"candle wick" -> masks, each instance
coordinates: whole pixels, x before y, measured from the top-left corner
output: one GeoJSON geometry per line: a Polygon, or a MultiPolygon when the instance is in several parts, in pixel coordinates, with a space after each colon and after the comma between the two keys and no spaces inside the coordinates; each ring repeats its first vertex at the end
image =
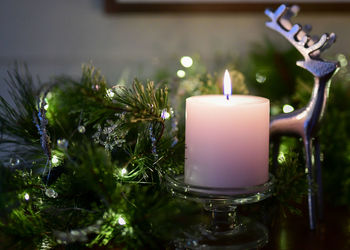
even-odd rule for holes
{"type": "Polygon", "coordinates": [[[226,97],[227,100],[229,100],[229,94],[227,94],[226,97]]]}

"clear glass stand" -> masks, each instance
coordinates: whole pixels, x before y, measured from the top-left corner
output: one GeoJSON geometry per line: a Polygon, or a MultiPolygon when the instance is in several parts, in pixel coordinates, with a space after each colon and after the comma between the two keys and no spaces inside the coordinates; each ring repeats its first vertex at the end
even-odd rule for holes
{"type": "Polygon", "coordinates": [[[208,223],[201,223],[194,225],[183,232],[182,236],[174,241],[174,245],[176,249],[253,249],[260,248],[268,242],[268,231],[265,226],[246,217],[237,216],[237,206],[240,205],[255,203],[267,198],[272,195],[273,181],[271,174],[269,181],[261,185],[241,188],[214,188],[189,185],[185,183],[183,175],[175,176],[166,175],[166,185],[168,189],[174,196],[201,203],[207,213],[208,219],[208,223]]]}

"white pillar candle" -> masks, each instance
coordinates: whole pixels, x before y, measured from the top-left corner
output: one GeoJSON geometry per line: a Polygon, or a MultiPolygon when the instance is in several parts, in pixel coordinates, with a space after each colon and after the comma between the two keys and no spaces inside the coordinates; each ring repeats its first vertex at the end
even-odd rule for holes
{"type": "Polygon", "coordinates": [[[268,179],[269,145],[269,100],[265,98],[255,96],[237,95],[230,96],[226,92],[225,95],[208,95],[191,97],[186,99],[186,128],[185,173],[185,182],[188,184],[209,187],[246,187],[265,183],[268,179]]]}

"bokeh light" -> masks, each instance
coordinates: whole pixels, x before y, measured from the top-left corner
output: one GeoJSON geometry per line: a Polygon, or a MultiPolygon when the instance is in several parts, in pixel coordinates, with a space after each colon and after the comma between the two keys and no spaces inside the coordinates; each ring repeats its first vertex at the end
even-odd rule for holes
{"type": "Polygon", "coordinates": [[[180,78],[184,78],[186,76],[186,72],[182,70],[178,70],[177,72],[177,76],[180,78]]]}
{"type": "Polygon", "coordinates": [[[181,63],[183,67],[188,68],[192,66],[193,65],[193,61],[191,57],[187,56],[183,56],[180,60],[181,63]]]}
{"type": "Polygon", "coordinates": [[[283,106],[283,112],[285,113],[289,113],[293,111],[294,111],[294,107],[288,104],[287,104],[283,106]]]}

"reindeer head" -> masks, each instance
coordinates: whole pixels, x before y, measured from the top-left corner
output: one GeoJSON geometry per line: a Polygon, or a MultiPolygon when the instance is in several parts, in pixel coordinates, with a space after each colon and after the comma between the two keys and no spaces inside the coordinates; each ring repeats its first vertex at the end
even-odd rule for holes
{"type": "Polygon", "coordinates": [[[285,37],[303,56],[305,60],[297,62],[297,65],[304,68],[317,77],[332,75],[340,65],[336,62],[330,62],[324,61],[320,58],[321,52],[330,47],[335,41],[336,37],[334,33],[329,34],[323,34],[320,39],[316,37],[311,38],[308,34],[311,30],[311,26],[307,25],[303,27],[298,24],[291,24],[290,18],[294,16],[298,13],[299,7],[295,5],[288,7],[283,4],[274,12],[268,9],[264,13],[272,20],[265,24],[270,28],[276,31],[285,37]]]}

